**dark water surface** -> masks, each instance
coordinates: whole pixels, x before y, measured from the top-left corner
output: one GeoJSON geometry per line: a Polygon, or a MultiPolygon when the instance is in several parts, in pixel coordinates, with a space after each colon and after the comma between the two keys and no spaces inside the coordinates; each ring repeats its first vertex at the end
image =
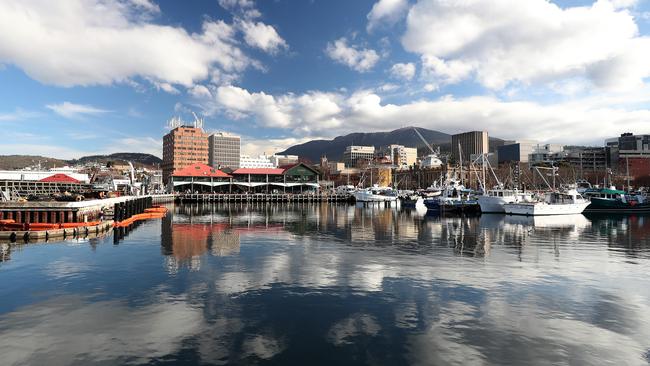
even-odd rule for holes
{"type": "Polygon", "coordinates": [[[439,218],[393,209],[348,206],[290,204],[243,206],[177,206],[165,219],[145,222],[116,240],[113,234],[101,238],[54,243],[2,246],[0,269],[0,365],[225,364],[372,365],[648,365],[650,354],[650,217],[593,217],[521,218],[496,215],[439,218]]]}

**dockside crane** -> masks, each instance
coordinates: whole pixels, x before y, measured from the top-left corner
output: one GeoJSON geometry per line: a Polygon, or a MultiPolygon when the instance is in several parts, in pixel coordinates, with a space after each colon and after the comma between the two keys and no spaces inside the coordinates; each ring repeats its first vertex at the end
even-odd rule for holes
{"type": "Polygon", "coordinates": [[[416,127],[413,127],[414,130],[419,137],[424,143],[431,152],[433,154],[439,154],[439,150],[437,153],[433,148],[426,140],[418,130],[416,127]]]}

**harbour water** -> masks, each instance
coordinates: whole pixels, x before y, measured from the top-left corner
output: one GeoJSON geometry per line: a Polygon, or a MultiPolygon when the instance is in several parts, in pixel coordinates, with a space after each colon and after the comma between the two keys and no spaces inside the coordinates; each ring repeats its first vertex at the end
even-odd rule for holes
{"type": "Polygon", "coordinates": [[[201,204],[175,206],[165,219],[148,221],[120,235],[42,244],[2,245],[0,268],[0,352],[3,365],[221,364],[372,365],[647,365],[650,360],[650,216],[624,216],[512,217],[500,215],[465,217],[438,217],[392,208],[329,204],[201,204]]]}

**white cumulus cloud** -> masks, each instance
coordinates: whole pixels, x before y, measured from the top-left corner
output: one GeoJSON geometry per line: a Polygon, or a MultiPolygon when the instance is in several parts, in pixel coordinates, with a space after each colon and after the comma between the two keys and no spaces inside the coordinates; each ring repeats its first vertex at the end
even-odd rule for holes
{"type": "Polygon", "coordinates": [[[110,111],[89,105],[71,103],[66,101],[62,103],[56,104],[49,104],[45,106],[54,112],[59,115],[63,117],[71,119],[75,119],[82,118],[86,116],[101,115],[110,111]]]}
{"type": "Polygon", "coordinates": [[[406,80],[410,80],[415,76],[416,68],[414,63],[396,63],[391,67],[390,72],[393,77],[406,80]]]}
{"type": "Polygon", "coordinates": [[[476,96],[457,98],[449,95],[435,99],[423,99],[397,104],[387,103],[373,90],[360,90],[350,93],[341,92],[331,93],[316,91],[300,94],[289,93],[273,95],[262,92],[252,92],[236,86],[220,86],[214,97],[203,101],[212,104],[212,110],[221,112],[232,118],[250,118],[258,125],[291,133],[294,137],[315,136],[332,136],[361,131],[385,131],[411,125],[419,126],[449,133],[457,133],[465,130],[486,129],[493,136],[509,139],[525,138],[562,143],[585,144],[601,144],[605,138],[616,136],[623,132],[644,130],[650,117],[650,111],[641,107],[650,101],[650,89],[640,92],[576,99],[566,102],[545,104],[531,101],[507,101],[491,96],[476,96]],[[593,129],[594,124],[600,128],[593,129]]]}
{"type": "Polygon", "coordinates": [[[366,72],[373,68],[380,58],[377,52],[371,49],[361,48],[354,45],[348,45],[348,40],[344,37],[332,42],[328,43],[326,50],[326,54],[333,60],[360,72],[366,72]]]}
{"type": "Polygon", "coordinates": [[[268,25],[261,22],[248,21],[244,20],[239,23],[240,28],[244,34],[244,39],[249,46],[258,48],[268,53],[274,54],[281,49],[285,49],[288,47],[286,41],[281,37],[279,35],[273,26],[268,25]]]}
{"type": "Polygon", "coordinates": [[[446,84],[472,79],[491,89],[502,89],[512,82],[525,84],[545,83],[559,79],[581,77],[604,89],[625,89],[639,86],[644,78],[650,76],[650,38],[639,35],[638,27],[627,7],[633,5],[634,1],[619,1],[599,0],[590,6],[564,8],[545,0],[468,0],[459,2],[440,0],[420,0],[408,11],[406,32],[401,40],[405,49],[421,55],[423,72],[435,85],[446,84]]]}
{"type": "Polygon", "coordinates": [[[404,14],[408,8],[408,0],[378,0],[373,6],[367,16],[368,22],[366,30],[370,32],[384,22],[388,24],[393,24],[403,17],[404,14]]]}
{"type": "Polygon", "coordinates": [[[201,33],[189,33],[181,27],[154,24],[146,17],[142,17],[142,8],[151,13],[159,10],[153,2],[142,0],[121,1],[115,0],[74,0],[60,1],[38,0],[31,1],[8,0],[0,2],[0,64],[12,64],[22,69],[32,78],[43,83],[61,86],[107,85],[118,82],[126,82],[136,77],[170,85],[192,86],[195,82],[208,78],[214,69],[226,72],[241,72],[251,64],[251,60],[236,46],[233,26],[221,21],[204,20],[201,33]]]}

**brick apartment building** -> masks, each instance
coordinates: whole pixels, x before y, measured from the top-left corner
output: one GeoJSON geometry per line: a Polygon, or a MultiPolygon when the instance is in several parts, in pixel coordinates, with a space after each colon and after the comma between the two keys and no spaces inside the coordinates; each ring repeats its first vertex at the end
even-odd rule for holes
{"type": "Polygon", "coordinates": [[[180,126],[173,129],[163,137],[163,161],[162,165],[163,177],[163,182],[166,184],[171,176],[175,171],[194,164],[208,164],[209,151],[208,146],[208,135],[200,128],[188,126],[180,126]]]}

